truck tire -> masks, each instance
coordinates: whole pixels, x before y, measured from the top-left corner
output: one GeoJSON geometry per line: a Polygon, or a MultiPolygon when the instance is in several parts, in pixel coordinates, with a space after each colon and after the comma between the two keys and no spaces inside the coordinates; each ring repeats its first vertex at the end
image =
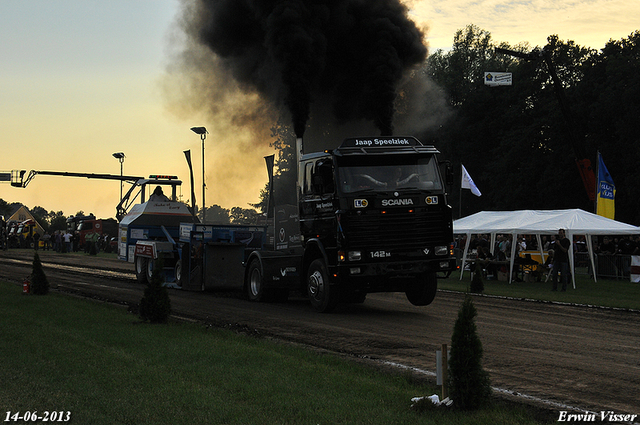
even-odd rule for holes
{"type": "Polygon", "coordinates": [[[326,265],[322,259],[316,259],[311,263],[307,272],[306,286],[308,295],[313,308],[318,312],[327,313],[333,310],[337,305],[339,298],[339,292],[337,287],[330,284],[326,265]]]}
{"type": "Polygon", "coordinates": [[[147,258],[141,257],[136,256],[134,260],[135,266],[136,278],[138,283],[145,284],[147,283],[147,258]]]}
{"type": "Polygon", "coordinates": [[[178,259],[176,262],[174,270],[175,281],[178,286],[182,287],[183,272],[182,259],[178,259]]]}
{"type": "Polygon", "coordinates": [[[248,271],[246,277],[246,288],[248,297],[250,301],[264,301],[265,296],[265,292],[263,276],[260,261],[254,258],[249,265],[248,271]]]}
{"type": "Polygon", "coordinates": [[[406,296],[410,303],[417,306],[425,306],[431,304],[435,297],[437,290],[437,278],[436,273],[425,273],[417,277],[414,281],[410,283],[406,290],[406,296]]]}
{"type": "Polygon", "coordinates": [[[152,282],[151,281],[156,260],[149,258],[151,259],[147,259],[146,276],[148,282],[152,282]]]}

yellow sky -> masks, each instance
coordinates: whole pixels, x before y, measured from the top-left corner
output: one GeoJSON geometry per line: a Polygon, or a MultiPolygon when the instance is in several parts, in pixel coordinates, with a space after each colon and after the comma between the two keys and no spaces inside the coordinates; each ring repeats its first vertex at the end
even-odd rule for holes
{"type": "MultiPolygon", "coordinates": [[[[128,175],[176,174],[184,181],[182,192],[186,201],[189,197],[189,175],[183,151],[191,148],[195,169],[195,191],[199,204],[202,192],[201,139],[189,129],[193,126],[205,126],[210,131],[206,143],[205,166],[208,189],[206,195],[207,206],[216,203],[228,208],[256,202],[267,179],[263,156],[274,152],[268,145],[268,129],[262,134],[242,134],[242,127],[221,121],[214,122],[192,105],[186,105],[178,111],[165,98],[166,72],[179,35],[173,25],[180,6],[179,0],[113,0],[103,9],[99,3],[76,0],[1,0],[0,9],[0,133],[1,140],[0,173],[18,169],[120,174],[120,165],[111,153],[125,152],[124,173],[128,175]]],[[[430,50],[450,48],[455,31],[472,23],[492,33],[494,41],[506,41],[513,45],[527,40],[532,46],[543,45],[550,34],[558,34],[562,40],[571,39],[582,45],[599,49],[610,39],[624,38],[637,29],[640,2],[616,0],[532,1],[469,0],[424,1],[411,1],[412,16],[417,22],[427,25],[430,50]]],[[[119,194],[119,182],[37,175],[27,188],[19,189],[0,182],[0,197],[8,202],[21,202],[30,208],[37,206],[71,215],[81,210],[104,218],[114,216],[119,194]]]]}

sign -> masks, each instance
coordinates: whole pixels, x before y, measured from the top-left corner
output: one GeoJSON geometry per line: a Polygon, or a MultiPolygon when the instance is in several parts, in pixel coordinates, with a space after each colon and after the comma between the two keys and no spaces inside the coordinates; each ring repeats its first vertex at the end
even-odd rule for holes
{"type": "Polygon", "coordinates": [[[484,72],[484,81],[485,85],[492,86],[512,86],[512,73],[498,72],[484,72]]]}
{"type": "Polygon", "coordinates": [[[422,145],[418,140],[413,137],[387,137],[382,136],[378,137],[374,137],[352,138],[344,140],[340,148],[353,147],[375,147],[398,146],[420,146],[422,145]]]}

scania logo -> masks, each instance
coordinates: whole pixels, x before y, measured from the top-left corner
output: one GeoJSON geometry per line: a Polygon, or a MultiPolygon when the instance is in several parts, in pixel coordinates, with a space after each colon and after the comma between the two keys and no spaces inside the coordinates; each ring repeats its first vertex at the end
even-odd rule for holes
{"type": "Polygon", "coordinates": [[[409,205],[413,205],[413,200],[409,198],[405,199],[383,199],[382,202],[382,206],[396,206],[409,205]]]}

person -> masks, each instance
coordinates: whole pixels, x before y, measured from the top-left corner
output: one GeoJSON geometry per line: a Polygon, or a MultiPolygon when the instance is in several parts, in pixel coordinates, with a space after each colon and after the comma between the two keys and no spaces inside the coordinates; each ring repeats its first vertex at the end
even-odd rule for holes
{"type": "Polygon", "coordinates": [[[63,252],[68,253],[72,252],[72,242],[73,236],[70,232],[66,231],[63,236],[64,243],[65,249],[64,247],[63,252]]]}
{"type": "Polygon", "coordinates": [[[46,231],[42,237],[43,245],[43,250],[50,250],[51,246],[51,236],[50,232],[46,231]]]}
{"type": "Polygon", "coordinates": [[[154,191],[149,197],[149,201],[162,202],[168,202],[171,200],[165,195],[164,194],[162,188],[159,186],[157,186],[154,191]]]}
{"type": "Polygon", "coordinates": [[[40,239],[40,234],[36,232],[35,232],[33,236],[34,242],[34,250],[37,251],[38,251],[40,239]]]}
{"type": "Polygon", "coordinates": [[[566,238],[564,229],[559,229],[554,246],[554,254],[552,274],[553,281],[552,291],[557,291],[558,283],[558,272],[561,272],[562,286],[562,291],[566,291],[569,273],[569,250],[571,243],[568,238],[566,238]]]}
{"type": "Polygon", "coordinates": [[[616,248],[615,246],[608,236],[604,236],[603,241],[603,242],[599,247],[599,252],[600,254],[611,255],[615,253],[616,252],[616,248]]]}

